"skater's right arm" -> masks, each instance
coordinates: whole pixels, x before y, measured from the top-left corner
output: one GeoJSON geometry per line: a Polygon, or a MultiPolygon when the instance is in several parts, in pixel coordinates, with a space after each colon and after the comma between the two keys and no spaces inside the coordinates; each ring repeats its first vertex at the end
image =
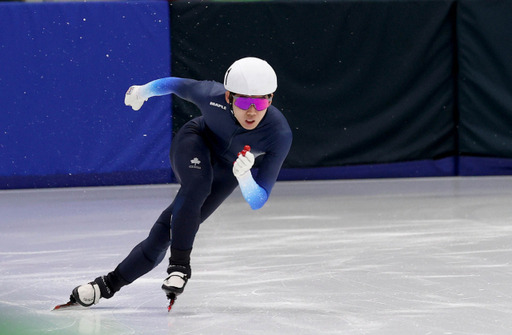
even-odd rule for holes
{"type": "Polygon", "coordinates": [[[133,110],[139,110],[145,101],[154,96],[160,96],[173,93],[182,98],[189,101],[194,102],[196,96],[199,96],[198,92],[201,88],[200,82],[195,80],[175,77],[167,77],[152,81],[144,85],[134,85],[129,88],[125,96],[125,105],[131,106],[133,110]]]}

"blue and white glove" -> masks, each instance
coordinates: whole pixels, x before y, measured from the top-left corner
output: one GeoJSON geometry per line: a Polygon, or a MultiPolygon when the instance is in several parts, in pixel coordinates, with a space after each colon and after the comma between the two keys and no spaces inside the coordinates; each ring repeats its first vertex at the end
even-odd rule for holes
{"type": "Polygon", "coordinates": [[[141,108],[144,103],[144,102],[148,100],[148,98],[144,98],[141,94],[141,87],[143,86],[136,85],[132,85],[127,91],[125,95],[125,99],[124,101],[125,105],[130,106],[131,106],[133,110],[137,111],[141,108]]]}
{"type": "Polygon", "coordinates": [[[254,155],[250,151],[250,146],[246,145],[242,151],[238,155],[238,157],[233,166],[233,175],[237,178],[242,194],[244,198],[253,210],[259,209],[264,205],[268,198],[268,195],[265,189],[258,185],[253,178],[250,170],[254,164],[255,159],[254,155]]]}

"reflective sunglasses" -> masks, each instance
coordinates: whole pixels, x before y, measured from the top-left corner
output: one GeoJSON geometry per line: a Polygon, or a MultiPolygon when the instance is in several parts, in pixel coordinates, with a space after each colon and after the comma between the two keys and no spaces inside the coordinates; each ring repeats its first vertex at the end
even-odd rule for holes
{"type": "Polygon", "coordinates": [[[240,97],[234,97],[234,104],[241,109],[245,110],[249,109],[251,105],[254,105],[255,109],[259,111],[262,111],[269,107],[270,103],[270,100],[266,98],[262,98],[240,97]]]}

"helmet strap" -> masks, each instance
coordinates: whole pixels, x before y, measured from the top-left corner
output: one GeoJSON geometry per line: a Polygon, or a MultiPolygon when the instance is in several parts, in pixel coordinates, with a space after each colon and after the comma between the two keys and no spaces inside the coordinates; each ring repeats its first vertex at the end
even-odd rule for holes
{"type": "Polygon", "coordinates": [[[233,107],[233,103],[234,99],[233,94],[232,92],[229,92],[229,97],[228,97],[230,109],[232,115],[234,115],[233,107]]]}

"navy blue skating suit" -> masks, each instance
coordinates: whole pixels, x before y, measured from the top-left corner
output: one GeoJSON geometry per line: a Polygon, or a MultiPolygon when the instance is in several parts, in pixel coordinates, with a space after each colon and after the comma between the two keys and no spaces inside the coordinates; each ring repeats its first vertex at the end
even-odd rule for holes
{"type": "Polygon", "coordinates": [[[249,145],[256,158],[255,167],[258,171],[252,170],[255,183],[241,187],[247,193],[255,192],[261,195],[253,198],[243,196],[253,209],[261,208],[271,192],[283,162],[287,155],[292,141],[292,134],[286,119],[279,110],[271,105],[268,109],[264,117],[255,129],[247,130],[240,125],[232,113],[230,104],[225,101],[225,89],[221,83],[170,77],[156,80],[145,85],[141,89],[147,97],[163,95],[173,93],[180,97],[197,105],[203,115],[193,119],[184,125],[172,140],[170,155],[171,166],[180,184],[180,189],[171,205],[164,210],[152,228],[147,238],[137,245],[109,276],[110,285],[116,291],[122,286],[128,284],[149,271],[162,261],[169,246],[171,247],[171,262],[175,253],[179,264],[180,251],[190,254],[199,225],[216,210],[221,203],[231,194],[238,184],[232,172],[233,163],[245,145],[249,145]]]}

